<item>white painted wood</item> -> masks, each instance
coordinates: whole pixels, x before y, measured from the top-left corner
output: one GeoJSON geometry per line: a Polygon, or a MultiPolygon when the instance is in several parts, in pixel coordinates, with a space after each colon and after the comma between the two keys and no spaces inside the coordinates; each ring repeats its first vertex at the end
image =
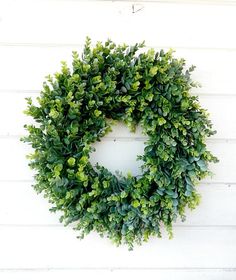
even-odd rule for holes
{"type": "Polygon", "coordinates": [[[189,267],[196,268],[231,268],[235,266],[236,253],[236,249],[234,245],[236,241],[236,227],[228,228],[208,228],[204,227],[190,228],[185,228],[181,227],[174,230],[175,239],[170,240],[164,233],[162,239],[153,238],[149,242],[137,247],[131,252],[124,246],[116,248],[110,241],[104,238],[102,239],[96,234],[90,234],[83,240],[75,239],[76,233],[69,228],[57,227],[45,227],[5,226],[0,228],[1,232],[0,247],[1,247],[0,262],[0,269],[13,268],[38,268],[45,267],[57,268],[61,267],[68,268],[91,268],[95,267],[102,268],[116,268],[120,267],[125,268],[168,268],[172,267],[177,268],[189,267]]]}
{"type": "MultiPolygon", "coordinates": [[[[38,196],[31,186],[31,183],[19,182],[9,183],[11,182],[0,182],[0,189],[1,194],[0,199],[0,225],[26,225],[30,226],[39,225],[62,226],[59,222],[59,213],[57,214],[49,212],[50,204],[43,198],[43,194],[38,196]],[[9,200],[5,198],[11,198],[11,202],[9,205],[9,200]]],[[[202,226],[236,226],[236,188],[235,184],[230,187],[224,184],[216,185],[210,185],[202,184],[197,188],[202,197],[200,205],[193,211],[187,210],[186,215],[186,220],[183,224],[180,220],[176,224],[176,226],[195,226],[193,227],[202,226]]]]}
{"type": "MultiPolygon", "coordinates": [[[[46,75],[55,73],[60,70],[62,60],[67,61],[70,67],[72,59],[71,55],[73,50],[77,50],[81,54],[84,42],[84,37],[78,46],[56,47],[48,47],[16,46],[1,46],[0,42],[0,58],[1,64],[0,73],[1,79],[0,90],[2,91],[8,89],[17,91],[21,90],[25,91],[30,90],[36,90],[40,91],[46,75]],[[12,82],[14,76],[14,83],[12,82]]],[[[236,50],[223,50],[201,49],[197,48],[195,49],[177,48],[174,55],[179,58],[182,57],[186,59],[187,66],[195,65],[197,67],[193,73],[193,79],[201,83],[202,87],[196,89],[192,92],[199,94],[236,94],[234,79],[235,66],[236,62],[236,50]]],[[[171,47],[175,47],[172,45],[168,45],[166,50],[171,47]]],[[[156,51],[160,50],[160,47],[156,46],[156,51]]],[[[97,43],[94,38],[94,43],[97,43]]]]}
{"type": "Polygon", "coordinates": [[[164,269],[42,269],[34,270],[17,270],[11,271],[7,270],[3,271],[0,271],[0,275],[1,279],[8,280],[28,280],[55,279],[59,280],[70,279],[87,279],[106,280],[135,279],[140,280],[145,278],[149,279],[154,277],[160,280],[222,280],[220,279],[229,280],[235,280],[236,274],[235,270],[231,269],[164,269]]]}
{"type": "MultiPolygon", "coordinates": [[[[236,113],[235,109],[236,99],[235,77],[236,51],[235,27],[236,23],[236,0],[170,0],[126,1],[34,0],[0,0],[0,181],[0,279],[8,280],[84,278],[93,279],[150,278],[164,280],[222,280],[232,280],[236,278],[236,203],[236,113]],[[71,61],[71,50],[80,50],[87,34],[95,41],[110,38],[117,42],[135,43],[145,39],[148,47],[163,48],[176,48],[176,56],[186,58],[188,66],[193,64],[197,66],[192,78],[202,83],[202,88],[195,89],[193,93],[199,95],[202,106],[207,108],[218,134],[208,140],[208,146],[221,162],[211,167],[215,175],[204,180],[199,187],[203,201],[195,211],[187,211],[187,219],[184,224],[179,221],[174,225],[174,239],[169,241],[164,233],[163,240],[155,239],[131,252],[124,247],[116,248],[107,240],[92,234],[82,241],[77,240],[71,227],[65,228],[58,222],[58,216],[49,212],[49,205],[42,195],[38,196],[31,187],[33,172],[29,170],[25,156],[31,150],[28,146],[19,142],[19,135],[24,134],[23,124],[31,120],[21,113],[25,108],[24,97],[37,95],[41,88],[44,76],[59,70],[61,60],[71,61]]],[[[102,142],[96,145],[97,151],[91,160],[103,164],[113,171],[118,169],[124,172],[130,170],[137,174],[138,166],[135,160],[137,154],[142,152],[143,144],[140,130],[135,134],[130,134],[124,126],[118,126],[102,142]]]]}
{"type": "Polygon", "coordinates": [[[217,48],[235,48],[236,44],[235,37],[230,35],[234,33],[236,6],[220,5],[196,5],[143,2],[140,8],[133,12],[132,3],[128,2],[93,2],[61,1],[57,2],[51,1],[34,2],[30,1],[15,1],[10,0],[1,2],[0,12],[1,24],[1,42],[60,43],[81,43],[87,34],[96,40],[106,39],[108,36],[118,41],[135,42],[145,39],[148,45],[159,44],[157,45],[174,46],[217,48]]]}
{"type": "Polygon", "coordinates": [[[18,138],[3,138],[1,139],[0,140],[0,152],[2,159],[0,162],[0,168],[2,168],[0,175],[0,180],[6,181],[11,180],[15,181],[16,180],[32,180],[33,178],[33,174],[32,170],[30,170],[28,166],[28,162],[26,159],[26,155],[30,153],[32,151],[29,147],[25,147],[23,143],[20,142],[18,138]]]}

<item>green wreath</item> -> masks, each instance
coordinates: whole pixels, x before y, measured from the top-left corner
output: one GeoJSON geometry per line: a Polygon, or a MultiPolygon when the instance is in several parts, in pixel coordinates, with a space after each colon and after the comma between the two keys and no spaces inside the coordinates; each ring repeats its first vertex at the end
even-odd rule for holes
{"type": "Polygon", "coordinates": [[[99,42],[92,49],[90,39],[87,38],[81,59],[77,52],[73,52],[73,69],[68,68],[65,62],[62,63],[62,70],[53,77],[49,76],[43,86],[37,105],[33,104],[31,98],[27,98],[28,106],[26,113],[34,118],[35,124],[25,126],[28,131],[28,136],[24,137],[23,141],[30,143],[35,151],[29,155],[30,165],[36,171],[34,188],[45,195],[53,205],[52,210],[62,212],[61,221],[67,225],[72,223],[82,237],[92,231],[105,235],[117,244],[125,243],[132,249],[133,244],[148,240],[151,235],[161,237],[161,228],[165,227],[171,238],[172,234],[172,224],[179,215],[183,219],[186,206],[192,209],[199,203],[199,195],[194,187],[199,180],[210,174],[207,163],[218,161],[206,148],[205,139],[215,133],[206,111],[200,107],[197,97],[190,95],[190,89],[197,85],[191,80],[190,75],[194,68],[185,69],[185,60],[173,58],[172,51],[165,52],[162,50],[156,53],[152,48],[146,52],[138,50],[144,47],[143,43],[132,46],[122,45],[116,46],[110,39],[103,44],[99,42]],[[137,158],[142,161],[142,176],[123,175],[119,173],[115,175],[101,165],[92,166],[89,159],[93,143],[99,140],[111,130],[112,120],[124,122],[132,132],[137,125],[141,126],[143,133],[147,138],[144,155],[137,158]]]}

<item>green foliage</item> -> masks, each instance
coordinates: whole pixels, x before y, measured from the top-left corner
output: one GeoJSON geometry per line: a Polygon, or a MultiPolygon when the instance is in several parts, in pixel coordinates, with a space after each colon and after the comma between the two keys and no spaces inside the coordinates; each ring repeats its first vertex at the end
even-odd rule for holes
{"type": "Polygon", "coordinates": [[[30,166],[36,171],[34,187],[38,192],[42,192],[54,206],[52,210],[62,212],[61,221],[67,224],[74,222],[82,237],[93,230],[107,236],[117,244],[126,243],[131,249],[134,243],[146,242],[150,236],[161,236],[161,227],[164,225],[171,237],[172,225],[178,215],[183,219],[186,206],[192,209],[199,203],[199,195],[195,188],[196,183],[209,174],[208,163],[218,161],[206,148],[205,139],[214,134],[207,112],[201,108],[197,97],[190,95],[191,88],[197,85],[190,78],[193,67],[185,70],[185,60],[172,57],[172,52],[138,51],[145,45],[139,44],[130,47],[125,45],[116,46],[110,39],[103,44],[99,42],[92,48],[88,37],[81,58],[77,52],[73,52],[72,70],[63,62],[61,71],[53,77],[48,76],[35,106],[29,97],[26,113],[35,120],[35,125],[26,125],[29,134],[22,140],[31,144],[35,151],[30,157],[30,166]],[[115,175],[101,165],[92,166],[89,159],[91,144],[99,140],[111,130],[111,120],[123,121],[133,132],[139,123],[148,138],[143,156],[137,157],[143,161],[142,176],[124,176],[120,174],[115,175]]]}

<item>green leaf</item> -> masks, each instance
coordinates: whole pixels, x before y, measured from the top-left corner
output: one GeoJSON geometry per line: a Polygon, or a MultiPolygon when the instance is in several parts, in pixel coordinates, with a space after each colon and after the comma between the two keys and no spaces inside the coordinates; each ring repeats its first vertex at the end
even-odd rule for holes
{"type": "Polygon", "coordinates": [[[169,196],[173,198],[177,198],[178,196],[178,194],[177,193],[172,191],[173,190],[166,190],[166,192],[169,196]]]}
{"type": "Polygon", "coordinates": [[[124,191],[122,191],[120,196],[122,197],[120,198],[125,198],[129,195],[124,191]]]}
{"type": "Polygon", "coordinates": [[[192,192],[190,190],[186,190],[185,192],[185,196],[189,197],[190,195],[191,197],[192,192]]]}
{"type": "Polygon", "coordinates": [[[150,68],[149,73],[151,77],[155,76],[157,74],[158,68],[157,66],[154,66],[150,68]]]}
{"type": "Polygon", "coordinates": [[[69,166],[73,167],[74,166],[76,161],[75,158],[71,157],[67,160],[69,166]]]}
{"type": "Polygon", "coordinates": [[[55,109],[51,109],[49,115],[51,117],[54,119],[58,118],[59,114],[55,109]]]}
{"type": "Polygon", "coordinates": [[[101,111],[96,109],[94,112],[94,114],[97,118],[98,117],[103,113],[101,111]]]}
{"type": "Polygon", "coordinates": [[[133,91],[137,91],[139,87],[140,83],[141,82],[137,81],[133,83],[131,88],[133,91]]]}
{"type": "Polygon", "coordinates": [[[186,111],[188,109],[189,105],[189,104],[188,100],[184,99],[181,101],[181,109],[182,111],[186,111]]]}
{"type": "Polygon", "coordinates": [[[193,186],[188,184],[187,183],[186,188],[188,191],[193,191],[193,186]]]}
{"type": "Polygon", "coordinates": [[[166,121],[163,117],[159,117],[161,118],[158,118],[158,125],[162,126],[163,125],[167,122],[166,121]]]}
{"type": "Polygon", "coordinates": [[[109,181],[103,181],[103,186],[104,188],[108,188],[109,186],[109,181]]]}
{"type": "Polygon", "coordinates": [[[177,199],[173,199],[173,205],[174,207],[178,206],[179,203],[177,199]]]}
{"type": "Polygon", "coordinates": [[[196,162],[198,166],[199,166],[202,171],[207,171],[207,166],[205,162],[206,161],[200,160],[196,162]]]}
{"type": "Polygon", "coordinates": [[[123,86],[122,85],[121,90],[123,93],[127,93],[127,90],[125,86],[123,86]]]}
{"type": "Polygon", "coordinates": [[[146,97],[146,99],[150,102],[153,100],[154,96],[152,93],[149,93],[146,97]]]}
{"type": "Polygon", "coordinates": [[[139,201],[138,200],[134,200],[133,202],[132,200],[132,205],[134,208],[138,208],[140,205],[139,201]]]}
{"type": "Polygon", "coordinates": [[[54,168],[54,173],[56,177],[59,176],[63,168],[63,165],[61,164],[57,164],[54,168]]]}

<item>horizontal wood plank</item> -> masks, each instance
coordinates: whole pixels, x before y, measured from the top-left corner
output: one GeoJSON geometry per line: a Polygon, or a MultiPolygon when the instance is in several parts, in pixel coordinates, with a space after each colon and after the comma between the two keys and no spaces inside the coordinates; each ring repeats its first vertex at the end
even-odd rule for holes
{"type": "Polygon", "coordinates": [[[126,278],[133,279],[156,278],[160,280],[168,280],[172,279],[179,280],[214,280],[218,279],[231,280],[235,280],[236,276],[236,272],[235,269],[188,269],[184,268],[180,269],[112,269],[114,268],[106,269],[68,269],[64,268],[60,269],[52,269],[48,268],[42,269],[26,269],[20,270],[8,270],[0,271],[0,275],[1,279],[8,280],[31,280],[52,279],[63,280],[67,278],[74,279],[86,279],[107,280],[114,279],[112,280],[128,279],[126,278]]]}
{"type": "MultiPolygon", "coordinates": [[[[31,186],[31,183],[21,182],[8,183],[6,182],[0,182],[0,225],[23,225],[34,226],[39,225],[62,226],[59,222],[60,214],[50,213],[49,209],[52,205],[47,202],[43,195],[38,196],[31,186]],[[10,204],[7,198],[11,198],[11,202],[10,204]]],[[[236,226],[236,187],[234,186],[229,187],[226,185],[206,185],[202,184],[197,188],[201,196],[201,204],[193,211],[187,210],[186,215],[186,220],[184,223],[179,221],[174,225],[179,226],[194,226],[192,227],[203,226],[209,227],[216,226],[236,226]]]]}
{"type": "Polygon", "coordinates": [[[57,268],[61,267],[74,268],[79,268],[83,267],[90,268],[94,267],[113,268],[157,268],[167,268],[171,267],[180,268],[184,267],[197,268],[230,268],[235,267],[236,251],[236,228],[229,229],[223,228],[217,230],[214,228],[179,228],[175,229],[175,237],[170,241],[164,233],[162,239],[153,238],[141,247],[137,246],[134,251],[129,251],[123,246],[116,248],[109,240],[101,238],[94,233],[89,235],[83,241],[75,239],[76,233],[69,228],[57,227],[5,227],[0,227],[1,235],[0,243],[1,251],[5,253],[0,255],[0,269],[19,268],[31,267],[32,269],[44,267],[52,267],[57,268]]]}
{"type": "Polygon", "coordinates": [[[236,46],[236,39],[230,34],[234,34],[234,28],[236,21],[235,15],[236,7],[225,5],[207,5],[201,4],[193,5],[169,3],[158,3],[144,2],[137,6],[133,6],[132,2],[121,2],[55,1],[9,1],[1,1],[0,13],[1,23],[1,41],[6,42],[32,42],[63,43],[67,42],[74,43],[81,43],[87,34],[97,41],[109,37],[119,41],[133,42],[145,39],[149,45],[181,46],[190,47],[235,48],[236,46]]]}
{"type": "MultiPolygon", "coordinates": [[[[1,92],[5,90],[15,90],[19,91],[36,90],[40,91],[46,75],[55,73],[60,70],[62,60],[67,61],[70,66],[72,59],[71,55],[73,50],[77,50],[80,54],[83,48],[80,44],[79,46],[63,47],[48,47],[44,48],[40,47],[6,46],[0,46],[0,54],[1,66],[0,70],[1,80],[0,88],[1,92]]],[[[193,73],[193,79],[201,83],[202,87],[193,90],[194,93],[201,94],[230,94],[235,95],[234,72],[236,61],[236,51],[218,50],[184,49],[178,49],[177,47],[175,55],[177,57],[182,57],[186,59],[187,66],[195,65],[197,67],[193,73]]],[[[96,39],[92,38],[95,44],[96,39]]],[[[84,38],[81,43],[82,45],[84,42],[84,38]]],[[[156,47],[157,52],[160,48],[156,47]]]]}

